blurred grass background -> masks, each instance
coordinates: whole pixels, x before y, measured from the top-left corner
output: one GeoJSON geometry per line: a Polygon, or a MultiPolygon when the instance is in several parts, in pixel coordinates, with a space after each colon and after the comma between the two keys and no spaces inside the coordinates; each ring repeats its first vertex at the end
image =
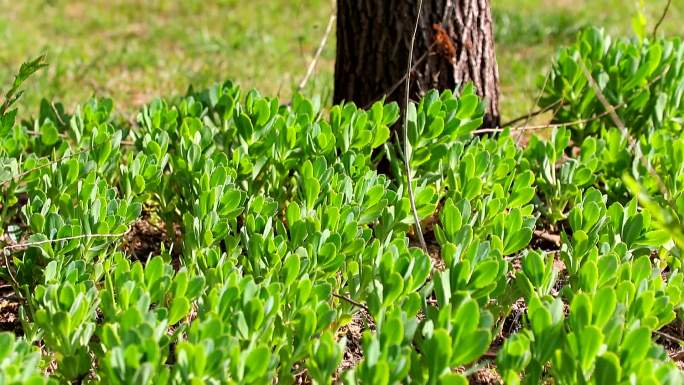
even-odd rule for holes
{"type": "MultiPolygon", "coordinates": [[[[61,101],[70,109],[94,95],[111,97],[120,111],[129,115],[156,96],[182,94],[191,86],[201,87],[227,79],[234,80],[244,88],[255,87],[265,94],[289,98],[301,78],[323,34],[333,7],[330,0],[229,0],[213,1],[191,0],[176,1],[154,0],[0,0],[0,88],[6,88],[22,61],[46,52],[51,66],[30,81],[21,104],[21,116],[36,113],[40,98],[61,101]]],[[[493,0],[497,54],[500,74],[504,120],[526,113],[535,101],[539,78],[548,68],[558,47],[573,40],[578,30],[587,25],[603,26],[613,34],[632,34],[631,19],[637,13],[638,0],[493,0]]],[[[319,95],[325,102],[331,99],[335,52],[334,33],[317,66],[316,74],[303,92],[309,96],[319,95]]],[[[669,35],[681,34],[680,21],[684,11],[684,0],[674,0],[668,16],[660,31],[669,35]]],[[[649,29],[654,26],[668,0],[644,0],[649,29]]]]}

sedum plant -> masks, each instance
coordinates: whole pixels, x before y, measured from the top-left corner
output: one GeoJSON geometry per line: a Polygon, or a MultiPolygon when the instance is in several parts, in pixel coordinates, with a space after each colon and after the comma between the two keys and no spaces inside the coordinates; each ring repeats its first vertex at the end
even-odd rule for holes
{"type": "Polygon", "coordinates": [[[660,330],[680,321],[684,303],[684,277],[681,272],[680,148],[676,108],[657,107],[663,97],[639,96],[638,92],[677,93],[664,80],[676,80],[677,42],[599,42],[600,31],[583,32],[580,44],[561,53],[542,103],[556,103],[558,121],[593,116],[599,108],[576,69],[580,57],[595,74],[624,119],[641,126],[630,126],[647,164],[629,153],[630,140],[604,118],[581,127],[558,128],[546,136],[532,137],[522,149],[508,129],[493,136],[476,136],[485,109],[473,86],[451,91],[431,91],[408,107],[408,144],[393,136],[400,113],[397,104],[379,101],[366,110],[349,103],[328,108],[297,94],[288,105],[228,82],[173,98],[157,99],[141,109],[135,126],[119,118],[111,100],[95,99],[72,112],[45,100],[36,119],[18,123],[15,113],[4,107],[0,117],[0,178],[3,261],[0,275],[20,304],[19,316],[24,337],[0,333],[0,383],[208,384],[467,384],[474,372],[492,361],[505,383],[608,384],[681,382],[681,374],[659,343],[660,330]],[[418,248],[413,205],[430,248],[418,248]],[[130,246],[147,242],[151,252],[138,258],[130,246]],[[540,234],[549,232],[560,238],[550,246],[540,234]],[[653,77],[654,70],[670,64],[662,79],[653,77]],[[414,203],[409,199],[408,176],[413,180],[414,203]],[[655,112],[643,109],[654,101],[655,112]]]}

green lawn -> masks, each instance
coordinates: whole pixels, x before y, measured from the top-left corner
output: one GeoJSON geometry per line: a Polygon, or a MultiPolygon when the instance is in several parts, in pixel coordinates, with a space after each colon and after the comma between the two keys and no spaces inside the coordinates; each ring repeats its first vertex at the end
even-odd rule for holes
{"type": "MultiPolygon", "coordinates": [[[[22,61],[44,52],[48,54],[50,67],[32,79],[22,102],[23,114],[35,113],[40,98],[57,99],[72,107],[93,95],[112,97],[123,112],[131,114],[142,104],[159,95],[184,93],[190,84],[200,87],[226,79],[235,80],[244,87],[256,87],[263,93],[288,98],[306,70],[306,66],[320,40],[333,6],[329,0],[226,0],[218,1],[70,0],[0,0],[0,85],[6,85],[22,61]]],[[[503,115],[508,118],[525,113],[534,101],[538,78],[548,66],[557,48],[572,39],[577,29],[589,24],[600,25],[617,34],[631,33],[631,18],[636,10],[636,1],[608,0],[494,0],[498,57],[501,77],[503,115]]],[[[320,95],[325,101],[330,99],[334,61],[334,40],[333,36],[306,91],[308,95],[320,95]]],[[[661,30],[667,33],[681,33],[678,23],[684,13],[684,0],[674,0],[670,15],[661,30]]],[[[661,13],[667,0],[645,0],[650,28],[661,13]]]]}

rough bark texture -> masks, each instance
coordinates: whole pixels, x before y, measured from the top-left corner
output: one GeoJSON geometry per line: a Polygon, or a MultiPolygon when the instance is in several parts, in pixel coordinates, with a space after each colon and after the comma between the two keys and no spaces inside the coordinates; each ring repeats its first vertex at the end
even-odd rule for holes
{"type": "MultiPolygon", "coordinates": [[[[454,89],[468,82],[473,82],[488,105],[485,126],[493,127],[499,123],[498,103],[499,99],[498,76],[494,47],[490,0],[424,0],[414,51],[411,91],[410,97],[417,101],[429,88],[454,89]]],[[[417,16],[418,0],[338,0],[337,43],[337,54],[334,97],[334,102],[353,101],[364,108],[386,95],[388,100],[399,102],[403,106],[404,84],[411,34],[417,16]]]]}

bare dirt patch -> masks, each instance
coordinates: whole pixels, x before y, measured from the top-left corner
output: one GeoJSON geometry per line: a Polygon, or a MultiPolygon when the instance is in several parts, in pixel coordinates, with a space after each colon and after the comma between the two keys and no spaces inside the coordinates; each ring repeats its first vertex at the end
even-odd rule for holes
{"type": "Polygon", "coordinates": [[[19,302],[11,287],[1,280],[0,281],[0,332],[8,331],[13,332],[17,335],[23,334],[20,321],[18,317],[19,306],[19,302]]]}

